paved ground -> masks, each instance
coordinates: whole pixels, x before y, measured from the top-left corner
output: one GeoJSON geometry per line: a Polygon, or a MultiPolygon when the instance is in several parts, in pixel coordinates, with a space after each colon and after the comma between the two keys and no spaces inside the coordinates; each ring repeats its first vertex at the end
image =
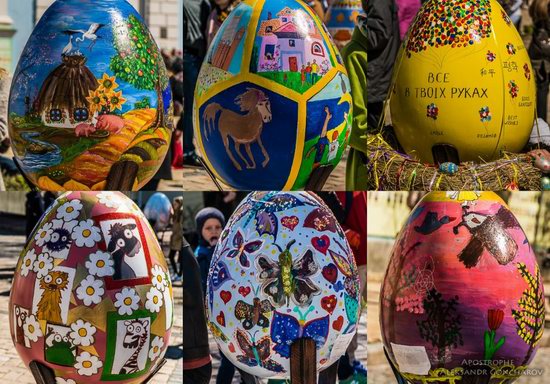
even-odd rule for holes
{"type": "MultiPolygon", "coordinates": [[[[20,359],[13,346],[9,330],[8,309],[9,292],[11,280],[18,256],[25,243],[25,236],[11,236],[1,232],[0,237],[0,383],[34,384],[35,382],[30,372],[20,359]]],[[[183,315],[183,295],[181,283],[174,287],[174,296],[175,316],[169,350],[167,354],[167,362],[150,382],[152,384],[181,384],[183,380],[183,362],[182,355],[183,335],[182,331],[183,315]]]]}
{"type": "MultiPolygon", "coordinates": [[[[368,353],[369,357],[368,368],[368,381],[372,384],[395,384],[396,382],[390,367],[384,355],[380,332],[379,321],[379,296],[383,275],[370,273],[368,284],[368,326],[367,330],[368,336],[368,353]]],[[[547,320],[546,327],[546,332],[541,341],[541,345],[534,359],[529,366],[531,369],[544,370],[544,374],[536,376],[523,376],[514,383],[521,384],[544,384],[550,382],[550,325],[547,320]]],[[[549,293],[550,285],[547,285],[545,291],[549,293]]]]}

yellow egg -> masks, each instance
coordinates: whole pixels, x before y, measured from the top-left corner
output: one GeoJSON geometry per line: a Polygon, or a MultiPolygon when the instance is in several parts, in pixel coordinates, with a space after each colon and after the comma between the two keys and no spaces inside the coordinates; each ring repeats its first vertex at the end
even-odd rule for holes
{"type": "Polygon", "coordinates": [[[519,152],[526,143],[534,123],[536,88],[534,75],[526,49],[519,34],[511,21],[496,0],[456,0],[440,2],[431,0],[424,5],[410,31],[397,62],[391,96],[391,114],[398,140],[408,154],[425,162],[497,160],[503,151],[519,152]]]}

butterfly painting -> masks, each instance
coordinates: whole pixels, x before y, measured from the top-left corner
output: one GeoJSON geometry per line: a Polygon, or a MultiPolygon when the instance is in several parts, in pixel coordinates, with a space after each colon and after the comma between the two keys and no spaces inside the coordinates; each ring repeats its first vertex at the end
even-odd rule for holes
{"type": "Polygon", "coordinates": [[[249,254],[253,254],[260,250],[263,244],[263,240],[256,240],[248,242],[245,242],[244,237],[241,231],[237,229],[237,231],[233,238],[233,248],[228,251],[227,258],[237,258],[240,264],[243,268],[247,268],[250,266],[250,262],[248,258],[249,254]]]}
{"type": "Polygon", "coordinates": [[[278,373],[285,372],[283,366],[270,358],[271,352],[271,340],[269,336],[265,336],[256,342],[252,341],[246,332],[240,329],[237,329],[236,334],[236,340],[243,354],[244,355],[237,355],[237,360],[241,363],[251,367],[259,366],[270,371],[278,373]]]}
{"type": "Polygon", "coordinates": [[[223,332],[220,328],[219,326],[212,322],[208,322],[208,323],[210,330],[215,337],[222,340],[222,341],[226,342],[229,340],[228,338],[223,332]]]}
{"type": "Polygon", "coordinates": [[[244,329],[249,330],[255,326],[258,326],[264,328],[269,326],[269,319],[264,315],[270,312],[274,309],[269,300],[260,301],[258,298],[254,298],[252,305],[240,300],[237,303],[235,307],[235,317],[242,322],[244,329]]]}
{"type": "Polygon", "coordinates": [[[209,275],[209,283],[212,288],[213,289],[209,289],[209,300],[210,308],[212,308],[214,291],[218,290],[226,281],[232,280],[229,270],[226,264],[222,261],[217,261],[212,265],[209,275]]]}
{"type": "Polygon", "coordinates": [[[290,358],[290,348],[292,343],[299,338],[310,338],[314,340],[316,344],[316,348],[319,349],[324,345],[328,337],[330,320],[329,315],[316,319],[311,320],[307,322],[301,321],[292,316],[275,311],[272,322],[271,331],[271,338],[275,344],[274,351],[283,357],[290,358]]]}
{"type": "Polygon", "coordinates": [[[262,255],[256,259],[257,269],[259,272],[259,279],[262,284],[261,291],[268,296],[274,306],[279,307],[285,304],[288,305],[291,299],[299,307],[310,305],[314,296],[320,294],[321,290],[313,282],[310,278],[318,273],[320,268],[314,257],[312,250],[308,249],[303,256],[293,261],[293,259],[290,249],[296,240],[291,240],[284,251],[275,244],[281,252],[277,262],[264,255],[262,255]]]}

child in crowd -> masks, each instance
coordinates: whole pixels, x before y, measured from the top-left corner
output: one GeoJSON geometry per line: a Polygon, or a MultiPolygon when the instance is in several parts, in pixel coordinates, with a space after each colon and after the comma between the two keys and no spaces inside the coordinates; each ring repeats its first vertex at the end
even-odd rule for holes
{"type": "Polygon", "coordinates": [[[210,264],[215,247],[220,237],[222,230],[225,225],[225,219],[223,215],[218,209],[211,207],[206,207],[199,211],[195,218],[197,231],[199,240],[199,244],[195,251],[195,255],[199,264],[201,275],[202,286],[203,292],[206,292],[206,285],[210,264]]]}

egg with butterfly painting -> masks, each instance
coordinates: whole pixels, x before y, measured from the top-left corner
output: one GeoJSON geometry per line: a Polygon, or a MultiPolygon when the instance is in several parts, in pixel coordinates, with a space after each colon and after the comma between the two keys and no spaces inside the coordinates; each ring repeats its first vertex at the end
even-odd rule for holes
{"type": "MultiPolygon", "coordinates": [[[[432,192],[424,197],[413,210],[395,242],[380,294],[380,322],[382,337],[389,358],[409,383],[419,384],[429,382],[512,382],[525,370],[536,354],[544,329],[545,313],[544,288],[535,255],[526,235],[514,214],[497,194],[490,192],[432,192]],[[469,372],[478,372],[477,380],[473,380],[469,372]]],[[[512,194],[510,199],[522,199],[516,194],[512,194]]]]}
{"type": "Polygon", "coordinates": [[[237,367],[258,377],[288,377],[290,373],[290,344],[301,337],[313,339],[316,343],[318,371],[326,368],[343,355],[357,328],[359,312],[359,281],[354,257],[343,231],[330,209],[315,194],[304,192],[289,193],[281,192],[253,192],[244,199],[229,220],[221,235],[212,258],[207,285],[206,304],[210,328],[221,350],[237,367]]]}
{"type": "Polygon", "coordinates": [[[9,304],[10,330],[15,349],[24,363],[32,370],[37,365],[49,369],[59,383],[89,383],[118,382],[130,384],[142,383],[159,367],[169,344],[173,318],[173,293],[165,258],[154,233],[143,214],[131,199],[119,192],[70,192],[59,197],[44,214],[29,238],[16,266],[9,304]]]}

